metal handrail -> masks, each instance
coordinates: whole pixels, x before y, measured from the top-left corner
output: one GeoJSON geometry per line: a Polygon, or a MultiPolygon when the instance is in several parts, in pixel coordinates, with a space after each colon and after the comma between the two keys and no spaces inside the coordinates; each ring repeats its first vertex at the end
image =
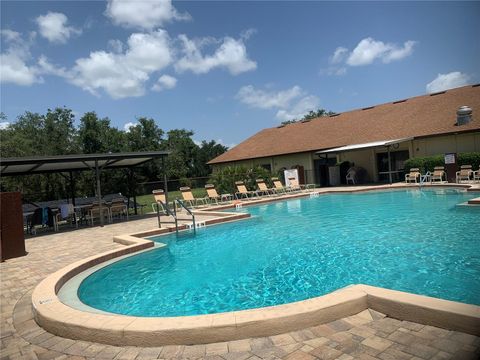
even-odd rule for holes
{"type": "Polygon", "coordinates": [[[196,226],[195,217],[191,210],[184,204],[182,200],[178,199],[176,199],[177,203],[187,211],[192,217],[193,226],[194,234],[196,234],[196,226]]]}
{"type": "Polygon", "coordinates": [[[165,210],[166,213],[174,218],[175,223],[176,233],[178,236],[178,220],[175,212],[174,214],[163,201],[159,200],[157,200],[156,203],[157,211],[157,215],[159,228],[161,228],[160,209],[159,205],[161,204],[165,210]]]}
{"type": "Polygon", "coordinates": [[[433,175],[429,172],[431,171],[426,171],[428,172],[424,175],[421,175],[420,178],[419,186],[421,187],[423,184],[429,180],[431,181],[431,175],[433,175]]]}

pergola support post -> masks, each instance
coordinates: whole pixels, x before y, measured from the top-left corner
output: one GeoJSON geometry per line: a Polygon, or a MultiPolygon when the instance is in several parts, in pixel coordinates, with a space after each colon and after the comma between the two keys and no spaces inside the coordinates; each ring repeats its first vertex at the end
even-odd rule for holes
{"type": "Polygon", "coordinates": [[[168,195],[168,187],[166,171],[165,166],[165,159],[166,158],[162,157],[162,169],[164,177],[163,182],[164,180],[164,189],[166,206],[168,206],[168,200],[169,202],[168,195]]]}
{"type": "Polygon", "coordinates": [[[100,172],[100,169],[98,164],[98,160],[96,158],[95,163],[96,185],[97,199],[99,205],[100,220],[100,224],[103,228],[104,225],[103,208],[101,192],[100,172]]]}

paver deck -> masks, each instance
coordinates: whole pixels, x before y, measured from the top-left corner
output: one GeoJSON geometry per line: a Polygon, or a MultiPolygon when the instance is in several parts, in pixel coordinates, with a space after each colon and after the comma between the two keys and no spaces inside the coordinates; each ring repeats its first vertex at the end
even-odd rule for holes
{"type": "Polygon", "coordinates": [[[62,338],[46,332],[35,323],[32,316],[30,296],[35,286],[48,275],[73,262],[98,253],[122,247],[111,240],[113,235],[149,230],[158,226],[154,217],[67,232],[37,236],[26,241],[27,255],[0,264],[0,333],[1,359],[85,359],[90,358],[111,359],[199,358],[232,360],[255,359],[285,359],[294,360],[323,359],[384,359],[480,359],[480,338],[462,333],[390,318],[371,310],[366,310],[356,315],[329,323],[294,332],[262,338],[248,339],[205,345],[152,347],[148,348],[130,347],[119,347],[62,338]]]}

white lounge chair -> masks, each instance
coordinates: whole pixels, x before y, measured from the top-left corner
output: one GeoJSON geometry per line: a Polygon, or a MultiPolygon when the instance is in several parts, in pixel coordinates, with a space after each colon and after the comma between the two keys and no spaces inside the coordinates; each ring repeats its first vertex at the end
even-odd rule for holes
{"type": "Polygon", "coordinates": [[[472,167],[471,165],[462,165],[460,168],[460,170],[456,172],[456,181],[457,183],[461,183],[463,181],[470,181],[471,178],[473,174],[472,167]]]}
{"type": "Polygon", "coordinates": [[[421,174],[419,168],[411,168],[409,173],[407,174],[405,174],[405,182],[408,183],[413,181],[413,182],[417,183],[417,180],[419,180],[421,176],[421,174]]]}
{"type": "Polygon", "coordinates": [[[430,181],[431,183],[436,182],[438,181],[442,183],[447,181],[446,176],[446,174],[443,166],[438,166],[436,167],[435,167],[433,172],[430,176],[430,181]]]}

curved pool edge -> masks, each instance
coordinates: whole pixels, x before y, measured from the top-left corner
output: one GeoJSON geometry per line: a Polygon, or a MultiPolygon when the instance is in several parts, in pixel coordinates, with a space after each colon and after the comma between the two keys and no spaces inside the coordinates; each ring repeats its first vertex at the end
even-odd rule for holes
{"type": "Polygon", "coordinates": [[[360,284],[347,287],[319,297],[277,306],[216,314],[180,317],[150,318],[85,312],[68,306],[62,303],[57,295],[61,287],[70,279],[83,271],[108,260],[154,247],[152,241],[129,235],[114,236],[114,241],[125,246],[120,248],[78,261],[50,275],[37,286],[32,295],[32,302],[35,321],[43,328],[51,333],[64,337],[113,345],[144,346],[186,345],[236,340],[251,337],[268,336],[301,329],[332,321],[356,314],[368,308],[381,312],[391,317],[463,332],[480,336],[480,306],[472,305],[360,284]]]}

